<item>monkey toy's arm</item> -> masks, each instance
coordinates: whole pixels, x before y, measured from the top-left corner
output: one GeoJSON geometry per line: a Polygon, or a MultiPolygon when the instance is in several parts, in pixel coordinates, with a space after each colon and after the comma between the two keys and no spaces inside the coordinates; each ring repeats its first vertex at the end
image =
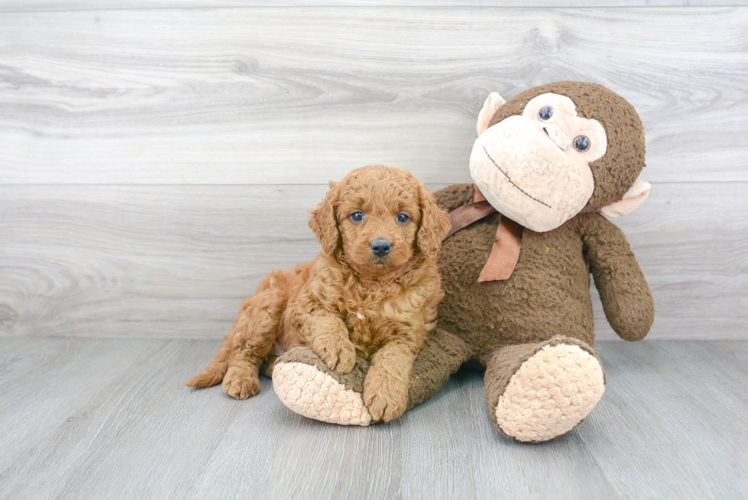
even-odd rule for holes
{"type": "Polygon", "coordinates": [[[624,340],[635,341],[643,339],[649,331],[654,319],[654,305],[650,289],[623,233],[619,228],[598,213],[589,213],[578,216],[583,245],[584,256],[592,274],[601,299],[605,314],[614,331],[624,340]]]}

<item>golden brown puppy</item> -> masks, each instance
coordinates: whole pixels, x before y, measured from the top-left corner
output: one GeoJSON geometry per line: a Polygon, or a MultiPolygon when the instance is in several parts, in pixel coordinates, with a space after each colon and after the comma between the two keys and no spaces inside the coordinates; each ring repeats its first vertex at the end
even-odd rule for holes
{"type": "Polygon", "coordinates": [[[223,391],[238,399],[246,399],[260,391],[259,372],[270,375],[275,360],[280,353],[297,346],[309,346],[333,369],[345,374],[353,369],[357,354],[372,361],[364,385],[364,400],[374,420],[390,421],[405,412],[412,365],[428,333],[434,329],[438,303],[443,296],[435,259],[443,237],[449,229],[449,217],[438,208],[428,190],[407,171],[383,166],[367,166],[353,171],[340,182],[333,183],[325,198],[312,213],[309,224],[324,249],[316,259],[287,272],[272,272],[260,285],[253,296],[244,301],[233,328],[208,367],[189,381],[188,386],[207,387],[223,381],[223,391]]]}

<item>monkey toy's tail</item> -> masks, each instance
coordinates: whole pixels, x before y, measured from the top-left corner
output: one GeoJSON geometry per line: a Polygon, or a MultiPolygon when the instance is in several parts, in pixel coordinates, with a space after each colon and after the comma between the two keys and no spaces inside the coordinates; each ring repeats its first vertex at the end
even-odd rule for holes
{"type": "Polygon", "coordinates": [[[224,337],[224,341],[221,345],[216,356],[205,369],[191,378],[189,382],[185,384],[186,386],[203,388],[212,386],[221,382],[228,369],[228,362],[230,354],[232,350],[232,342],[230,333],[224,337]]]}

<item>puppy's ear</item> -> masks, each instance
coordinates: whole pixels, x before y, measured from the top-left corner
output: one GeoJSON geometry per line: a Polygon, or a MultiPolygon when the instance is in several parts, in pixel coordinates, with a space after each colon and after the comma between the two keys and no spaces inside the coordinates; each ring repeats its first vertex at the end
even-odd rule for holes
{"type": "Polygon", "coordinates": [[[419,179],[418,184],[419,200],[421,215],[420,227],[417,236],[417,246],[422,253],[429,257],[435,257],[440,248],[443,237],[447,234],[451,227],[450,220],[448,214],[439,208],[435,201],[433,196],[419,179]]]}
{"type": "Polygon", "coordinates": [[[336,205],[339,199],[340,189],[339,183],[335,183],[330,181],[330,189],[321,203],[314,209],[310,211],[311,215],[309,225],[318,240],[322,246],[324,252],[328,254],[333,254],[339,244],[340,237],[336,217],[336,205]]]}

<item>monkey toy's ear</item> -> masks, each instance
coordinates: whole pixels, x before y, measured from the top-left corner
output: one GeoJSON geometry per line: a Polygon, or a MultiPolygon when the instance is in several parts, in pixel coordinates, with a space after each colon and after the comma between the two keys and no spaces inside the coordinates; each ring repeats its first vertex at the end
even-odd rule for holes
{"type": "Polygon", "coordinates": [[[506,101],[496,92],[492,92],[486,99],[479,114],[476,129],[479,137],[488,127],[490,121],[499,107],[501,107],[506,101]]]}
{"type": "Polygon", "coordinates": [[[602,208],[600,212],[609,218],[613,218],[629,214],[641,205],[650,193],[651,186],[648,182],[636,181],[632,187],[626,192],[621,200],[608,205],[602,208]]]}

